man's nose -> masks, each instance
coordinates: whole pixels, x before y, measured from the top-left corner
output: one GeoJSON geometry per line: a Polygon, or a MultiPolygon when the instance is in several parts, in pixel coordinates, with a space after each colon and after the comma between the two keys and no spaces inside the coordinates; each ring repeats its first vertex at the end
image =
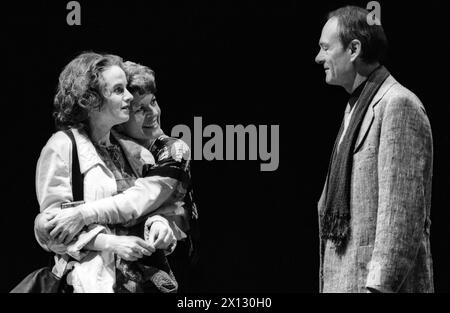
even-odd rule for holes
{"type": "Polygon", "coordinates": [[[134,98],[132,94],[127,90],[129,89],[125,89],[124,100],[126,102],[131,102],[134,98]]]}
{"type": "Polygon", "coordinates": [[[324,62],[323,53],[322,55],[322,50],[321,48],[315,58],[315,62],[319,64],[323,64],[324,62]]]}

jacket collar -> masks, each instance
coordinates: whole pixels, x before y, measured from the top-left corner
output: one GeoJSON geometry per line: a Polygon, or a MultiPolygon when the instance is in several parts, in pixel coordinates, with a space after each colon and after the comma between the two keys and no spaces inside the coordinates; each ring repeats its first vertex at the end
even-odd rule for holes
{"type": "Polygon", "coordinates": [[[386,93],[393,85],[397,83],[397,82],[392,75],[389,75],[380,87],[378,91],[374,97],[369,107],[361,125],[361,128],[359,132],[357,140],[355,144],[354,153],[360,148],[372,124],[374,117],[374,109],[386,93]]]}
{"type": "Polygon", "coordinates": [[[77,130],[72,128],[72,131],[74,135],[77,146],[78,154],[80,165],[80,170],[83,175],[90,169],[95,166],[99,164],[105,168],[110,175],[114,175],[109,170],[106,165],[101,159],[97,153],[95,148],[91,140],[77,130]]]}
{"type": "MultiPolygon", "coordinates": [[[[150,152],[142,146],[131,139],[123,135],[112,129],[111,133],[120,144],[131,167],[137,177],[142,177],[143,164],[155,164],[154,158],[150,152]]],[[[109,174],[113,176],[112,172],[107,167],[103,161],[99,156],[91,140],[81,133],[76,129],[72,129],[76,141],[80,165],[80,170],[83,175],[94,166],[99,165],[103,166],[109,174]]]]}

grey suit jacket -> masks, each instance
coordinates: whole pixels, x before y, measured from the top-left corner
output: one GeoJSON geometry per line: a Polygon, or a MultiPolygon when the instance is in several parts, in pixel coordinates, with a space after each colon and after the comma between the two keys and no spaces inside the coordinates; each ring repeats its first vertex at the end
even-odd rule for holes
{"type": "MultiPolygon", "coordinates": [[[[372,101],[364,118],[354,149],[351,182],[350,210],[351,216],[351,231],[346,250],[343,254],[337,254],[333,243],[328,240],[321,240],[320,249],[320,292],[366,292],[368,287],[383,292],[434,292],[433,281],[432,261],[430,249],[430,212],[433,150],[431,128],[422,103],[415,95],[396,81],[393,77],[389,76],[382,85],[372,101]]],[[[326,184],[318,204],[319,213],[324,209],[326,184]]]]}

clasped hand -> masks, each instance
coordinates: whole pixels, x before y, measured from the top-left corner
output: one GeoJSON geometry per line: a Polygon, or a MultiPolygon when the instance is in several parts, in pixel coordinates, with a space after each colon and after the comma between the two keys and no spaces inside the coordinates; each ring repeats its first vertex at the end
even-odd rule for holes
{"type": "MultiPolygon", "coordinates": [[[[168,225],[160,221],[154,221],[151,226],[148,243],[138,237],[130,236],[114,236],[110,242],[112,250],[117,254],[128,260],[134,260],[145,255],[151,255],[156,249],[169,250],[176,245],[176,239],[172,230],[168,225]],[[133,249],[139,246],[140,249],[133,249]]],[[[50,241],[54,244],[61,244],[68,245],[81,230],[85,225],[84,220],[80,212],[75,208],[70,208],[55,212],[44,212],[39,215],[36,222],[36,234],[39,240],[46,243],[50,241]]]]}
{"type": "Polygon", "coordinates": [[[82,229],[85,225],[83,217],[79,210],[75,207],[73,208],[69,208],[55,212],[44,212],[37,217],[36,230],[38,238],[45,242],[51,240],[56,244],[61,244],[68,245],[73,239],[82,229]]]}
{"type": "Polygon", "coordinates": [[[127,261],[135,261],[145,255],[150,256],[157,249],[165,250],[176,243],[176,239],[170,227],[159,221],[157,221],[152,223],[150,230],[150,234],[147,242],[141,238],[134,236],[113,236],[109,237],[108,248],[117,255],[127,261]]]}

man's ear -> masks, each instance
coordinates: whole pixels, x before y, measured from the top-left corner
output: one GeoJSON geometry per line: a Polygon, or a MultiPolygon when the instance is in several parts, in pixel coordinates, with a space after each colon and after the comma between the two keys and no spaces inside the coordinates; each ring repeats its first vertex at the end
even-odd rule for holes
{"type": "Polygon", "coordinates": [[[351,41],[348,47],[349,50],[351,55],[351,62],[353,62],[360,56],[361,52],[361,42],[357,39],[355,39],[351,41]]]}

